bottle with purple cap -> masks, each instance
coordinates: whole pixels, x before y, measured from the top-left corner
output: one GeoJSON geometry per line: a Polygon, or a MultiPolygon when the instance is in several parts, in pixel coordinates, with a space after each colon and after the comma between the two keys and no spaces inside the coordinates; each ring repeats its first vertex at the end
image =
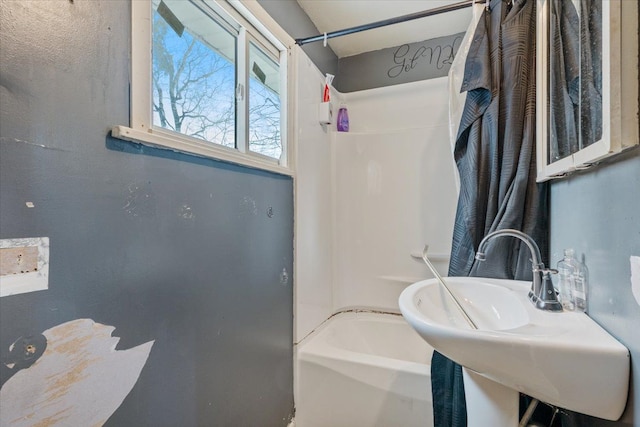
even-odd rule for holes
{"type": "Polygon", "coordinates": [[[338,112],[337,119],[337,130],[340,132],[348,132],[349,130],[349,121],[348,112],[346,106],[342,105],[341,105],[338,112]]]}

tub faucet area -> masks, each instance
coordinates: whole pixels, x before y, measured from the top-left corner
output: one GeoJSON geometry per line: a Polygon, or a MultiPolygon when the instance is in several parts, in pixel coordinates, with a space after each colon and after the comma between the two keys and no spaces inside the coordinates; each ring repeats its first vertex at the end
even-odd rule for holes
{"type": "Polygon", "coordinates": [[[539,248],[534,240],[526,234],[518,230],[512,229],[501,229],[487,234],[482,240],[476,253],[475,258],[480,261],[484,261],[486,258],[484,251],[486,244],[495,237],[506,236],[514,237],[523,241],[527,246],[531,253],[531,257],[533,277],[531,290],[529,292],[529,300],[534,304],[536,308],[547,311],[562,311],[562,305],[558,300],[556,292],[551,279],[551,274],[558,272],[552,269],[547,269],[542,262],[539,248]]]}

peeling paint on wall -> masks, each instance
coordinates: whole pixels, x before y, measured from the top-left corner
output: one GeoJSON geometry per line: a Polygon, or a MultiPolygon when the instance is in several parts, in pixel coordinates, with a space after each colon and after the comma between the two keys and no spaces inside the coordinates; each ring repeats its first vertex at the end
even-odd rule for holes
{"type": "Polygon", "coordinates": [[[24,144],[38,147],[51,150],[66,152],[68,152],[68,150],[66,150],[37,143],[23,140],[15,138],[4,137],[0,137],[0,143],[11,143],[24,144]]]}
{"type": "Polygon", "coordinates": [[[37,238],[26,238],[0,239],[0,297],[7,296],[48,289],[49,263],[49,237],[39,237],[37,238]]]}
{"type": "Polygon", "coordinates": [[[637,303],[640,305],[640,256],[630,256],[631,272],[631,280],[632,292],[637,303]]]}
{"type": "Polygon", "coordinates": [[[151,181],[147,182],[133,182],[128,185],[125,192],[125,201],[123,206],[123,210],[133,217],[141,217],[146,218],[155,216],[156,210],[156,198],[151,188],[151,181]]]}
{"type": "Polygon", "coordinates": [[[190,220],[195,218],[195,215],[192,209],[188,204],[185,204],[180,207],[178,215],[181,218],[190,220]]]}
{"type": "Polygon", "coordinates": [[[251,196],[246,196],[241,199],[240,205],[240,210],[241,214],[246,215],[250,215],[254,216],[258,214],[258,210],[256,202],[251,196]]]}
{"type": "Polygon", "coordinates": [[[114,327],[97,323],[90,319],[78,319],[54,327],[43,332],[48,344],[41,357],[31,366],[16,373],[0,388],[0,425],[9,427],[46,426],[102,426],[122,403],[137,381],[150,353],[154,340],[127,350],[115,350],[119,337],[111,337],[114,327]]]}

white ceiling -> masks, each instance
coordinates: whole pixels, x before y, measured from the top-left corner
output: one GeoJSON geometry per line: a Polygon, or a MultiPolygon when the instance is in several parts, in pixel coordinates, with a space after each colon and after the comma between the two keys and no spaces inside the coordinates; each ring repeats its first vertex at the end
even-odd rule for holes
{"type": "MultiPolygon", "coordinates": [[[[340,37],[329,40],[329,45],[339,58],[362,53],[457,33],[465,31],[471,19],[471,8],[459,10],[422,18],[411,21],[340,37]]],[[[314,23],[321,33],[334,31],[439,7],[461,1],[458,0],[297,0],[300,5],[314,23]]]]}

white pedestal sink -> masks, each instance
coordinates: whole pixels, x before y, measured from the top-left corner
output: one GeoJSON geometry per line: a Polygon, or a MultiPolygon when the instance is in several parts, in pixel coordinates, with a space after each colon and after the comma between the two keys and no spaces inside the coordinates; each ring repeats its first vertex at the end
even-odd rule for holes
{"type": "Polygon", "coordinates": [[[506,426],[514,426],[518,425],[519,405],[519,393],[515,390],[481,376],[481,375],[474,372],[463,367],[463,373],[467,413],[473,415],[468,417],[467,427],[506,426]]]}
{"type": "Polygon", "coordinates": [[[574,411],[610,420],[617,420],[623,412],[627,399],[630,364],[629,351],[583,312],[550,312],[537,309],[526,298],[532,283],[520,281],[462,277],[445,278],[448,285],[478,328],[474,330],[469,326],[442,287],[435,279],[418,282],[406,288],[400,296],[399,305],[403,316],[422,337],[438,351],[464,367],[469,426],[487,425],[487,417],[497,420],[493,425],[506,426],[518,424],[518,393],[521,392],[547,403],[574,411]]]}

